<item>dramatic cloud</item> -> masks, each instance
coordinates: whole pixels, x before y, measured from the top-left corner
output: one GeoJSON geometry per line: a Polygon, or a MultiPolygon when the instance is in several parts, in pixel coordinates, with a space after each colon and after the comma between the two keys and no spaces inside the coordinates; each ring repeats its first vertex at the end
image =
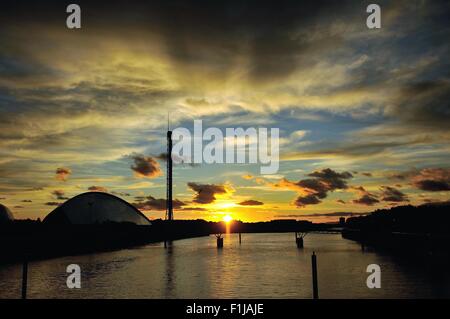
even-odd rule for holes
{"type": "Polygon", "coordinates": [[[62,167],[56,169],[56,174],[55,178],[62,181],[66,181],[69,176],[70,176],[72,172],[71,169],[62,167]]]}
{"type": "Polygon", "coordinates": [[[351,188],[361,195],[360,196],[359,198],[352,201],[353,203],[361,205],[370,206],[380,203],[380,200],[376,197],[378,197],[376,194],[368,192],[363,186],[356,186],[358,187],[353,187],[351,188]]]}
{"type": "Polygon", "coordinates": [[[450,169],[438,168],[430,168],[421,170],[417,175],[412,177],[412,181],[413,185],[422,190],[429,191],[450,191],[450,169]]]}
{"type": "Polygon", "coordinates": [[[45,205],[50,206],[59,206],[62,204],[58,202],[46,202],[45,205]]]}
{"type": "Polygon", "coordinates": [[[421,190],[434,192],[443,191],[450,191],[450,169],[446,168],[426,168],[421,170],[413,169],[408,171],[402,172],[392,173],[389,177],[393,179],[398,179],[404,181],[408,181],[415,187],[421,190]]]}
{"type": "Polygon", "coordinates": [[[69,199],[65,196],[65,192],[62,190],[54,190],[52,193],[52,194],[55,198],[56,199],[61,200],[65,200],[69,199]]]}
{"type": "Polygon", "coordinates": [[[271,185],[276,188],[290,189],[296,191],[301,194],[294,202],[297,207],[303,207],[309,205],[313,205],[321,203],[321,200],[327,197],[328,192],[334,191],[338,189],[347,189],[348,187],[347,181],[354,176],[351,173],[346,171],[339,173],[329,168],[327,168],[308,174],[307,176],[315,178],[301,180],[297,182],[290,181],[284,178],[279,182],[271,185]]]}
{"type": "Polygon", "coordinates": [[[239,205],[244,206],[257,206],[264,205],[264,203],[256,200],[248,200],[244,201],[241,202],[237,204],[239,205]]]}
{"type": "Polygon", "coordinates": [[[162,172],[159,164],[154,158],[137,154],[131,155],[134,162],[134,165],[131,166],[131,169],[135,172],[138,177],[143,177],[154,178],[162,175],[162,172]]]}
{"type": "Polygon", "coordinates": [[[450,119],[450,81],[448,78],[444,80],[425,81],[417,83],[410,83],[401,88],[392,106],[386,111],[390,114],[394,115],[409,124],[415,126],[419,126],[430,130],[446,130],[450,119]]]}
{"type": "MultiPolygon", "coordinates": [[[[137,202],[132,204],[136,207],[141,210],[155,210],[162,211],[166,210],[166,199],[157,199],[151,196],[146,196],[148,197],[140,198],[136,198],[137,202]]],[[[177,199],[176,199],[172,201],[173,203],[173,209],[180,209],[183,205],[184,207],[185,203],[177,199]]]]}
{"type": "Polygon", "coordinates": [[[312,195],[301,196],[297,197],[297,198],[294,203],[298,207],[304,207],[308,205],[311,205],[318,204],[322,201],[315,195],[311,194],[312,195]]]}
{"type": "Polygon", "coordinates": [[[381,187],[382,193],[382,200],[388,202],[401,202],[408,201],[408,199],[406,195],[399,190],[393,187],[387,186],[383,186],[381,187]]]}
{"type": "Polygon", "coordinates": [[[90,191],[99,192],[103,192],[107,193],[108,191],[105,187],[99,186],[92,186],[88,187],[89,192],[90,191]]]}
{"type": "Polygon", "coordinates": [[[351,173],[350,172],[346,172],[338,173],[329,168],[325,169],[321,170],[323,171],[316,171],[308,175],[309,176],[318,178],[318,179],[326,185],[327,185],[328,190],[342,189],[346,189],[347,187],[347,180],[353,177],[351,173]]]}
{"type": "MultiPolygon", "coordinates": [[[[350,192],[351,173],[322,170],[298,178],[298,173],[311,172],[318,167],[341,167],[340,170],[359,171],[358,178],[368,180],[370,172],[374,172],[369,185],[371,193],[360,193],[353,198],[342,197],[350,207],[353,199],[361,204],[386,204],[383,199],[402,199],[395,192],[378,189],[379,185],[392,185],[379,172],[394,171],[406,167],[445,167],[448,163],[450,145],[449,120],[450,56],[448,16],[450,12],[448,1],[440,0],[381,1],[383,29],[370,31],[365,24],[367,2],[343,1],[159,1],[115,1],[107,6],[98,1],[84,1],[82,5],[83,32],[66,30],[64,5],[55,5],[55,1],[24,1],[6,1],[0,13],[0,193],[11,205],[25,198],[34,200],[35,205],[26,205],[23,216],[30,217],[46,210],[40,204],[50,191],[58,188],[52,174],[57,166],[56,179],[69,182],[66,192],[98,184],[134,196],[145,193],[153,186],[156,199],[164,196],[163,183],[137,182],[128,175],[153,179],[163,175],[160,166],[166,158],[165,132],[168,111],[174,127],[192,128],[192,119],[201,119],[211,127],[280,127],[280,176],[286,177],[275,186],[265,183],[276,179],[263,176],[247,176],[255,185],[238,177],[259,171],[255,165],[242,166],[216,165],[188,170],[178,166],[174,175],[179,183],[198,181],[194,195],[200,203],[214,201],[224,191],[203,186],[215,176],[246,188],[245,198],[268,198],[282,210],[286,201],[285,194],[276,191],[288,189],[296,193],[295,205],[301,207],[326,201],[332,191],[350,192]]],[[[414,202],[417,195],[410,187],[434,193],[432,197],[445,197],[438,191],[450,191],[449,176],[435,170],[427,172],[417,171],[402,181],[404,193],[414,202]]],[[[242,212],[244,219],[257,217],[242,212]]],[[[327,204],[342,206],[334,200],[327,204]]]]}
{"type": "Polygon", "coordinates": [[[201,184],[190,182],[186,185],[196,193],[192,202],[202,204],[208,204],[214,202],[217,194],[225,194],[229,192],[226,186],[222,185],[208,184],[201,184]]]}
{"type": "Polygon", "coordinates": [[[375,198],[375,197],[368,194],[364,194],[359,198],[352,201],[353,203],[358,204],[369,206],[379,203],[379,200],[375,198]]]}

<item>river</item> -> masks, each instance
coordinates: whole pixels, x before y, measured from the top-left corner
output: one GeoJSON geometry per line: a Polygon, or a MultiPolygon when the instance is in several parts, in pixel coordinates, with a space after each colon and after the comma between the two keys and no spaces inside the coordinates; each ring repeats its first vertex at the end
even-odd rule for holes
{"type": "MultiPolygon", "coordinates": [[[[319,291],[319,298],[450,298],[450,272],[447,267],[432,268],[426,264],[398,258],[371,250],[363,250],[358,243],[344,239],[338,234],[308,234],[305,239],[305,249],[296,248],[294,233],[265,234],[242,234],[242,244],[238,244],[238,234],[225,235],[223,250],[217,250],[214,236],[175,241],[166,248],[160,243],[130,249],[86,255],[57,258],[29,263],[28,298],[312,298],[311,255],[314,250],[317,255],[319,291]],[[81,268],[81,289],[68,289],[66,283],[67,276],[66,269],[68,264],[78,264],[81,268]],[[381,268],[381,289],[369,289],[366,284],[367,275],[366,269],[369,264],[378,264],[381,268]]],[[[20,264],[0,265],[0,298],[20,298],[22,269],[20,264]]]]}

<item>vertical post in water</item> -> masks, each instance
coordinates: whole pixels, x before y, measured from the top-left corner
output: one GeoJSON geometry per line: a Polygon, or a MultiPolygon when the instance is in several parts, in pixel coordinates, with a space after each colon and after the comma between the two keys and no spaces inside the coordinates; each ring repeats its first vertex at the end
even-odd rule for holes
{"type": "Polygon", "coordinates": [[[28,267],[28,262],[24,260],[23,265],[22,283],[22,299],[26,299],[27,293],[27,285],[28,267]]]}
{"type": "Polygon", "coordinates": [[[313,290],[313,299],[318,299],[318,287],[317,268],[317,259],[314,251],[311,258],[312,262],[312,272],[313,290]]]}
{"type": "Polygon", "coordinates": [[[223,248],[223,239],[222,234],[216,234],[217,242],[217,248],[223,248]]]}
{"type": "Polygon", "coordinates": [[[241,244],[241,233],[239,231],[239,244],[241,244]]]}

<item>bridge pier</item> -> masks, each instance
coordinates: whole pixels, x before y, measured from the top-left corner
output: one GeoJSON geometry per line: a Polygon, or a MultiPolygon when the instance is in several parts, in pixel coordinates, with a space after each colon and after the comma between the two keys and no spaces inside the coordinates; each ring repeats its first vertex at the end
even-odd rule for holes
{"type": "Polygon", "coordinates": [[[303,238],[307,235],[305,234],[307,233],[295,232],[295,236],[296,242],[298,248],[303,248],[304,246],[304,242],[303,238]]]}
{"type": "Polygon", "coordinates": [[[223,239],[222,234],[216,234],[217,244],[217,248],[219,248],[219,249],[223,248],[223,239]]]}

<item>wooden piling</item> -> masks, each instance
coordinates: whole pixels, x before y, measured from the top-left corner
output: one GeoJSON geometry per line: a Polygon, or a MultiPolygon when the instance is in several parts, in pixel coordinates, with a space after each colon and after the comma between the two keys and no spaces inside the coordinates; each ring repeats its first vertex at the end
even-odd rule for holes
{"type": "Polygon", "coordinates": [[[26,299],[27,297],[27,286],[28,268],[28,263],[29,262],[25,261],[23,263],[22,281],[22,299],[26,299]]]}
{"type": "Polygon", "coordinates": [[[241,233],[239,231],[239,244],[241,244],[241,233]]]}
{"type": "Polygon", "coordinates": [[[302,234],[297,233],[299,232],[295,232],[295,236],[296,242],[298,248],[303,248],[304,246],[303,239],[304,235],[302,234]]]}
{"type": "Polygon", "coordinates": [[[312,263],[312,274],[313,292],[313,299],[319,299],[318,292],[318,283],[317,264],[317,259],[314,251],[311,257],[312,263]]]}

